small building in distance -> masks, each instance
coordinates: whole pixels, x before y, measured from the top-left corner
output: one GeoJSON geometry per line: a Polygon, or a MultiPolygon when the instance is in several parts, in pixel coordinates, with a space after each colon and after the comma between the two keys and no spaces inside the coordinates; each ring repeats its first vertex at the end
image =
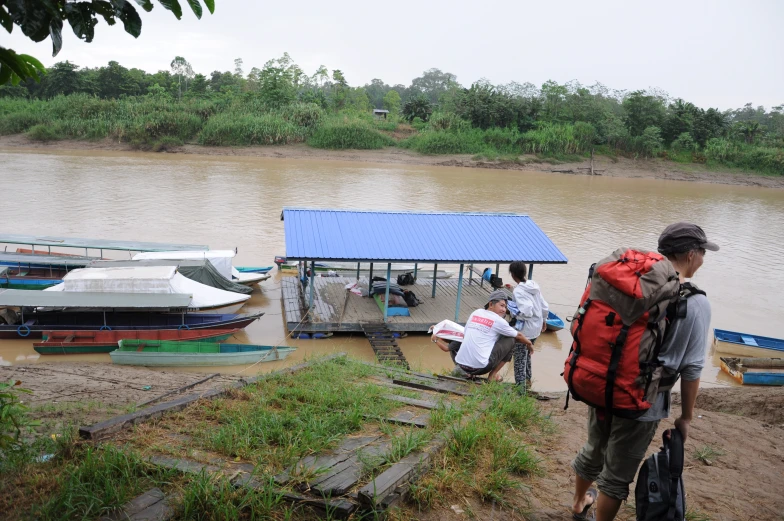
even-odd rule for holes
{"type": "Polygon", "coordinates": [[[381,118],[386,119],[389,112],[388,110],[382,109],[374,109],[373,111],[373,115],[380,119],[381,118]]]}

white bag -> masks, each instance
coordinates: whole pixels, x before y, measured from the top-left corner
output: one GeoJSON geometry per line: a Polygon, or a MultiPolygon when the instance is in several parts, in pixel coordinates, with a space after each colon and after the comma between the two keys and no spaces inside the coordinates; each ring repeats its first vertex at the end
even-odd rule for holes
{"type": "Polygon", "coordinates": [[[444,320],[431,327],[428,332],[439,338],[446,340],[462,342],[464,338],[464,327],[450,320],[444,320]]]}

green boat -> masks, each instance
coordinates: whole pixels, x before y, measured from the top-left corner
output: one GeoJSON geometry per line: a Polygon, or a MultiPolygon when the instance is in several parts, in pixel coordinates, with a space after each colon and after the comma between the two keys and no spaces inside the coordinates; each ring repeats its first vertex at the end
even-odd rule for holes
{"type": "Polygon", "coordinates": [[[42,355],[84,354],[109,353],[117,349],[120,340],[137,340],[141,342],[158,341],[172,341],[179,342],[183,341],[208,342],[214,343],[224,341],[241,329],[233,329],[189,330],[91,330],[71,331],[65,330],[43,331],[43,342],[37,342],[33,344],[34,350],[42,355]]]}
{"type": "Polygon", "coordinates": [[[127,365],[152,366],[200,366],[243,365],[275,361],[284,359],[296,348],[286,347],[279,347],[245,344],[221,344],[205,342],[183,342],[132,340],[120,340],[118,349],[110,353],[113,363],[127,365]]]}

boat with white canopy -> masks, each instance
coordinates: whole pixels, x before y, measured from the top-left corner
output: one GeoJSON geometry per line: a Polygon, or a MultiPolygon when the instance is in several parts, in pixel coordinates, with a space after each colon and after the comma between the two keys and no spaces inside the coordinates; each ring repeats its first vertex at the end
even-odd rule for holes
{"type": "Polygon", "coordinates": [[[134,255],[133,260],[172,260],[207,259],[214,265],[218,272],[222,274],[226,279],[244,285],[250,285],[261,282],[271,277],[268,273],[244,273],[239,271],[232,265],[232,261],[236,254],[235,250],[210,250],[206,251],[168,251],[144,252],[134,255]]]}

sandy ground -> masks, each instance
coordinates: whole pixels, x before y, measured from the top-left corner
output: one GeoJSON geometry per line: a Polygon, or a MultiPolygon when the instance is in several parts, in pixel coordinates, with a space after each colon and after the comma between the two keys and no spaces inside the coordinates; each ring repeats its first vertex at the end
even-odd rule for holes
{"type": "MultiPolygon", "coordinates": [[[[589,162],[552,164],[540,161],[533,156],[521,156],[520,162],[475,160],[472,155],[423,155],[406,149],[391,147],[380,150],[324,150],[312,148],[303,144],[278,146],[234,147],[208,147],[188,144],[165,152],[222,156],[239,156],[319,160],[352,161],[382,164],[399,164],[515,170],[564,173],[578,175],[589,175],[589,162]]],[[[593,164],[596,175],[629,178],[649,178],[777,188],[784,188],[784,177],[732,172],[711,171],[703,165],[691,164],[685,165],[663,160],[634,160],[620,157],[615,160],[605,157],[598,157],[593,164]]],[[[48,143],[34,142],[21,135],[0,136],[0,148],[28,149],[37,151],[80,150],[112,151],[131,152],[135,150],[127,144],[110,140],[94,141],[65,140],[48,143]]]]}
{"type": "MultiPolygon", "coordinates": [[[[782,521],[784,498],[780,493],[784,480],[784,388],[758,388],[702,389],[698,399],[696,414],[686,446],[685,481],[689,508],[707,515],[714,521],[745,520],[749,519],[782,521]],[[694,451],[707,445],[723,453],[707,465],[695,458],[694,451]]],[[[204,378],[203,374],[153,371],[149,369],[100,363],[44,363],[25,366],[0,367],[0,379],[19,379],[33,394],[26,400],[35,416],[54,432],[65,424],[87,425],[132,410],[135,405],[204,378]]],[[[544,414],[549,416],[555,426],[555,433],[536,448],[545,472],[543,476],[528,481],[527,486],[508,499],[527,513],[525,519],[548,520],[570,519],[568,512],[574,481],[569,463],[586,438],[587,406],[572,401],[568,410],[563,410],[564,394],[553,394],[554,400],[540,403],[544,414]]],[[[406,515],[432,521],[469,520],[464,510],[445,507],[422,513],[407,509],[406,515]]],[[[496,505],[484,504],[472,497],[454,501],[465,501],[477,519],[523,518],[499,511],[496,505]]],[[[227,377],[216,377],[185,393],[222,386],[234,380],[227,377]]],[[[648,453],[658,451],[662,430],[672,427],[672,419],[663,421],[648,453]]],[[[634,519],[633,507],[628,503],[621,511],[620,520],[634,519]]],[[[679,396],[675,395],[674,413],[679,411],[679,396]]]]}

